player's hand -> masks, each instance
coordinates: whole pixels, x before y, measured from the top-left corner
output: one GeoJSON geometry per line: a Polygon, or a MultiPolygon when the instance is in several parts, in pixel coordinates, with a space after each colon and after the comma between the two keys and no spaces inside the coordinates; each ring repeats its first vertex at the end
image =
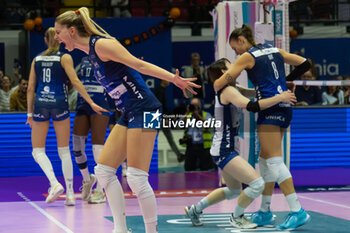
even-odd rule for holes
{"type": "Polygon", "coordinates": [[[294,93],[289,90],[287,91],[286,91],[280,94],[281,98],[281,102],[290,103],[288,104],[294,105],[297,101],[297,99],[294,93]]]}
{"type": "Polygon", "coordinates": [[[296,88],[296,84],[295,83],[291,81],[287,81],[286,84],[287,82],[287,89],[294,93],[296,88]]]}
{"type": "Polygon", "coordinates": [[[90,105],[91,107],[97,114],[101,115],[103,111],[104,112],[109,112],[109,111],[101,107],[95,103],[94,102],[90,105]]]}
{"type": "Polygon", "coordinates": [[[176,74],[175,74],[173,82],[174,84],[175,85],[183,91],[185,97],[188,98],[186,91],[186,89],[191,92],[191,93],[196,95],[198,93],[192,89],[192,87],[197,88],[201,88],[201,86],[196,84],[191,81],[193,81],[197,80],[197,78],[193,78],[185,79],[180,77],[179,75],[179,71],[180,70],[176,69],[176,74]]]}
{"type": "Polygon", "coordinates": [[[27,124],[31,127],[29,128],[32,128],[32,125],[33,117],[27,117],[27,120],[25,124],[27,124]]]}

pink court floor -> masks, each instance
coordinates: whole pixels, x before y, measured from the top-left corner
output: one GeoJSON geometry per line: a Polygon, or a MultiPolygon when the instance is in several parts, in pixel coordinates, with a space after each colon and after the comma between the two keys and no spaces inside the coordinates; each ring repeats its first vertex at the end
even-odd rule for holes
{"type": "MultiPolygon", "coordinates": [[[[111,233],[113,229],[113,223],[111,219],[111,213],[107,203],[92,205],[82,201],[79,197],[79,187],[81,183],[81,177],[75,177],[76,205],[73,207],[68,207],[63,204],[63,199],[46,205],[44,196],[47,192],[48,182],[44,176],[31,177],[0,178],[0,232],[23,233],[31,232],[40,233],[73,232],[80,233],[102,233],[106,232],[111,233]]],[[[159,232],[185,232],[189,233],[196,232],[244,232],[230,226],[228,220],[229,213],[234,210],[237,200],[224,201],[205,210],[203,217],[204,227],[192,227],[184,212],[184,207],[197,202],[211,190],[218,186],[217,172],[193,172],[191,173],[163,173],[150,175],[150,182],[156,191],[159,219],[159,232]]],[[[313,219],[310,223],[296,230],[296,232],[350,232],[350,188],[343,191],[328,191],[314,192],[298,191],[298,196],[303,208],[309,212],[313,219]]],[[[133,233],[144,232],[140,209],[136,198],[131,197],[125,178],[119,177],[126,192],[126,211],[128,226],[133,233]]],[[[288,206],[283,195],[277,188],[272,200],[271,209],[282,219],[287,214],[288,206]]],[[[248,207],[247,212],[252,212],[259,209],[261,199],[259,198],[248,207]]],[[[258,228],[248,232],[263,232],[267,233],[278,232],[273,228],[258,228]]]]}

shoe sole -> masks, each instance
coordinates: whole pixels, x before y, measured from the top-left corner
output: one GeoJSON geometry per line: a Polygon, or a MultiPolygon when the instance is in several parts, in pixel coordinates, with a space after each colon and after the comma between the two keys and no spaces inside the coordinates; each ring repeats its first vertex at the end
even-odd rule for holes
{"type": "Polygon", "coordinates": [[[198,227],[199,226],[203,226],[203,223],[199,224],[195,224],[193,223],[191,218],[188,213],[188,207],[187,206],[183,209],[185,209],[186,215],[191,221],[193,226],[198,227]]]}
{"type": "Polygon", "coordinates": [[[58,197],[64,192],[64,188],[62,187],[63,188],[56,193],[54,193],[56,194],[52,196],[52,198],[45,202],[48,204],[52,203],[57,200],[58,197]]]}
{"type": "Polygon", "coordinates": [[[277,230],[286,231],[292,231],[299,227],[300,227],[310,222],[311,220],[311,218],[309,214],[307,214],[307,218],[305,222],[301,224],[294,228],[284,229],[283,229],[276,227],[277,230]]]}
{"type": "Polygon", "coordinates": [[[88,201],[88,204],[99,204],[107,202],[105,201],[107,200],[102,200],[100,201],[88,201]]]}
{"type": "Polygon", "coordinates": [[[67,206],[75,206],[75,201],[74,202],[70,202],[70,203],[68,202],[66,203],[67,202],[63,203],[67,206]]]}
{"type": "Polygon", "coordinates": [[[252,227],[239,227],[233,224],[231,220],[230,223],[233,227],[234,227],[238,229],[255,229],[259,226],[256,224],[256,226],[252,227]]]}

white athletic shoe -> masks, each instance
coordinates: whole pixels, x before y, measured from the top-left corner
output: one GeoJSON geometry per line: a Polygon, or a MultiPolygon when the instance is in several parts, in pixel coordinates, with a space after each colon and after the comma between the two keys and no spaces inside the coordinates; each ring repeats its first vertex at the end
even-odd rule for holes
{"type": "Polygon", "coordinates": [[[185,209],[186,214],[190,219],[192,223],[193,226],[202,226],[203,224],[200,219],[200,216],[202,212],[198,214],[195,209],[195,205],[190,205],[192,206],[186,206],[185,209]]]}
{"type": "Polygon", "coordinates": [[[89,200],[88,203],[91,204],[98,204],[106,202],[106,198],[104,192],[96,189],[94,189],[94,193],[93,194],[89,200]]]}
{"type": "Polygon", "coordinates": [[[64,191],[64,190],[63,186],[59,183],[53,187],[50,187],[48,191],[48,195],[49,194],[46,199],[46,203],[49,203],[47,204],[54,202],[64,191]]]}
{"type": "Polygon", "coordinates": [[[231,214],[230,219],[230,224],[235,227],[241,229],[253,229],[257,228],[258,225],[250,221],[243,215],[240,216],[235,218],[233,215],[234,214],[231,214]]]}
{"type": "Polygon", "coordinates": [[[86,201],[90,198],[93,185],[96,183],[96,179],[94,175],[92,174],[90,174],[90,180],[88,181],[83,181],[82,192],[82,200],[86,201]]]}
{"type": "Polygon", "coordinates": [[[64,203],[65,205],[70,206],[74,206],[75,204],[75,198],[74,193],[66,193],[66,199],[64,203]]]}

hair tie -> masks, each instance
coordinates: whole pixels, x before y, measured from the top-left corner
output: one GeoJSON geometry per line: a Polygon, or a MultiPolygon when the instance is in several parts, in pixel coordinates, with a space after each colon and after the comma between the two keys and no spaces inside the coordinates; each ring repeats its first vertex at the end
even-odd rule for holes
{"type": "Polygon", "coordinates": [[[75,14],[78,15],[80,14],[79,10],[75,10],[75,14]]]}

